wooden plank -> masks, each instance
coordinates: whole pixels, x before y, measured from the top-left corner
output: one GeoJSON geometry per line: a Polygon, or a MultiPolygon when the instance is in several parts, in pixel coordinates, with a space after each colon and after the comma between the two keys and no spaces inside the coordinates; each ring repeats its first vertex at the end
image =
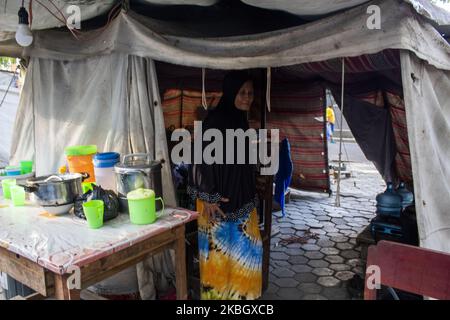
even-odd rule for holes
{"type": "Polygon", "coordinates": [[[180,229],[184,229],[184,225],[182,225],[162,233],[123,250],[119,251],[99,260],[85,266],[81,268],[81,278],[82,288],[85,288],[108,278],[113,275],[134,265],[135,265],[143,260],[150,254],[154,254],[164,249],[165,246],[169,246],[177,240],[177,233],[180,229]]]}
{"type": "Polygon", "coordinates": [[[176,286],[177,296],[177,300],[187,300],[188,296],[187,285],[186,262],[185,234],[185,229],[183,224],[182,228],[177,229],[177,239],[174,245],[175,252],[176,286]]]}
{"type": "Polygon", "coordinates": [[[259,176],[259,194],[262,201],[262,213],[264,217],[264,225],[261,234],[263,246],[262,269],[262,289],[263,293],[268,287],[269,281],[269,273],[270,255],[272,231],[272,221],[273,187],[273,176],[259,176]]]}
{"type": "Polygon", "coordinates": [[[50,272],[45,270],[46,269],[36,263],[0,247],[0,271],[7,273],[9,275],[16,280],[24,284],[35,291],[45,296],[53,295],[54,282],[50,272]]]}
{"type": "MultiPolygon", "coordinates": [[[[377,247],[375,246],[370,246],[368,249],[367,262],[367,266],[372,266],[377,264],[377,247]]],[[[367,285],[368,283],[368,275],[366,270],[364,297],[365,300],[376,300],[377,294],[377,293],[376,289],[369,289],[367,285]]]]}
{"type": "Polygon", "coordinates": [[[109,300],[96,294],[88,290],[82,290],[81,293],[81,300],[109,300]]]}
{"type": "Polygon", "coordinates": [[[70,275],[64,275],[54,274],[55,282],[55,298],[58,300],[80,300],[80,291],[82,290],[73,289],[69,289],[67,283],[67,281],[70,275]]]}
{"type": "MultiPolygon", "coordinates": [[[[380,268],[381,284],[409,292],[437,299],[444,300],[450,299],[450,254],[388,241],[380,241],[377,245],[369,248],[368,261],[367,266],[376,266],[380,268]]],[[[372,299],[374,295],[373,290],[368,289],[366,282],[365,291],[365,299],[372,299]]]]}

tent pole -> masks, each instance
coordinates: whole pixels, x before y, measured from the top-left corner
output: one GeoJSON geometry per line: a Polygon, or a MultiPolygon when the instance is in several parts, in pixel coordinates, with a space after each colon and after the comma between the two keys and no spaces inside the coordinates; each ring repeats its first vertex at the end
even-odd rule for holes
{"type": "Polygon", "coordinates": [[[342,58],[342,78],[341,95],[341,99],[340,112],[341,110],[340,119],[340,134],[339,155],[338,182],[337,187],[336,200],[335,205],[340,208],[340,190],[341,175],[342,153],[342,147],[343,139],[342,141],[343,125],[344,101],[345,76],[345,58],[342,58]]]}

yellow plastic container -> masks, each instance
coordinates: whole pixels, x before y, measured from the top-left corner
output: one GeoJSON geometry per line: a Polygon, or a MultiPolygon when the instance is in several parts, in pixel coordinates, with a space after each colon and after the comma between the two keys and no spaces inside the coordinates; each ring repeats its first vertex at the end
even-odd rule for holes
{"type": "Polygon", "coordinates": [[[93,160],[94,155],[97,153],[97,147],[94,145],[89,145],[85,146],[75,146],[67,147],[65,150],[66,155],[70,173],[89,173],[89,178],[84,181],[87,182],[95,182],[95,176],[93,160]]]}

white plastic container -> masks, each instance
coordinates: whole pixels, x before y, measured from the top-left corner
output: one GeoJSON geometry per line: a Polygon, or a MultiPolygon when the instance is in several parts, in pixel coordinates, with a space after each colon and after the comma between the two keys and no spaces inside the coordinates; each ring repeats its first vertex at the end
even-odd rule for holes
{"type": "Polygon", "coordinates": [[[112,152],[108,152],[106,153],[100,153],[95,155],[93,159],[96,182],[96,184],[106,190],[111,190],[117,193],[116,179],[115,181],[114,165],[120,161],[120,154],[112,152]]]}

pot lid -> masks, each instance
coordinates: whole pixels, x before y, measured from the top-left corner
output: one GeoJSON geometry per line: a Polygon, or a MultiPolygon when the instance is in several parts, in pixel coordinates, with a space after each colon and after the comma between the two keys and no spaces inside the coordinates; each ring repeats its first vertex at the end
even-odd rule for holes
{"type": "Polygon", "coordinates": [[[116,172],[128,171],[145,170],[159,170],[162,166],[162,162],[160,161],[150,159],[148,155],[144,154],[138,154],[134,155],[128,155],[124,157],[123,162],[116,164],[115,167],[116,172]]]}
{"type": "Polygon", "coordinates": [[[45,184],[58,183],[71,181],[73,180],[82,178],[82,175],[78,173],[73,173],[69,174],[58,174],[43,176],[38,177],[29,179],[27,181],[28,184],[45,184]]]}
{"type": "Polygon", "coordinates": [[[127,195],[127,199],[130,200],[140,200],[152,198],[155,198],[155,193],[153,190],[149,189],[146,189],[140,188],[138,189],[137,189],[128,193],[127,195]]]}
{"type": "Polygon", "coordinates": [[[99,153],[94,156],[94,159],[97,160],[103,161],[110,160],[118,160],[118,162],[120,158],[120,154],[115,152],[106,152],[102,153],[99,153]]]}

